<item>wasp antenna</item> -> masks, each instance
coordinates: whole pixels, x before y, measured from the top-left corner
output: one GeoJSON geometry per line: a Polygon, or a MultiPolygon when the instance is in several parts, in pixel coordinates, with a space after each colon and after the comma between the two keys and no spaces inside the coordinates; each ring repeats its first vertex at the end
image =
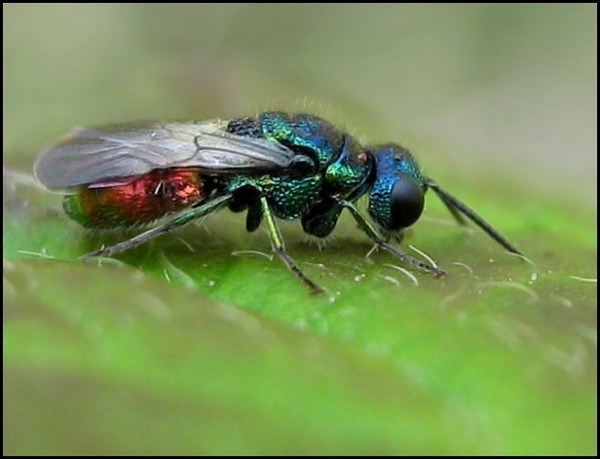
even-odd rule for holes
{"type": "Polygon", "coordinates": [[[435,182],[427,178],[426,185],[432,189],[446,206],[460,224],[466,223],[463,215],[472,221],[509,252],[517,255],[524,256],[523,253],[512,244],[486,221],[472,209],[460,200],[443,189],[435,182]]]}
{"type": "Polygon", "coordinates": [[[446,195],[440,192],[439,186],[434,182],[430,180],[425,184],[431,188],[432,188],[437,195],[443,203],[459,225],[463,226],[467,226],[467,222],[463,216],[458,210],[454,203],[450,200],[447,199],[446,195]]]}

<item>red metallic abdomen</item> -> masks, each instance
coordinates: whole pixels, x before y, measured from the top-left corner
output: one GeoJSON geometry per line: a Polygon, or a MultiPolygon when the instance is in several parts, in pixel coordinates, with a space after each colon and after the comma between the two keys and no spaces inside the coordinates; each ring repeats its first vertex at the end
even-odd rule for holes
{"type": "Polygon", "coordinates": [[[189,169],[165,169],[153,171],[145,175],[137,177],[126,183],[109,186],[94,184],[80,189],[78,193],[65,198],[64,207],[67,214],[74,220],[86,227],[102,229],[113,229],[130,227],[151,222],[164,216],[168,213],[182,210],[191,205],[203,196],[203,183],[197,172],[189,169]]]}

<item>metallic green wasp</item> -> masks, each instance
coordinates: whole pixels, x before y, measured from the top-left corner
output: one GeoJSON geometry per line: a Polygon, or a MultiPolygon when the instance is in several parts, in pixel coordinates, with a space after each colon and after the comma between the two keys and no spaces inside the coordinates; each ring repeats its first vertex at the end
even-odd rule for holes
{"type": "Polygon", "coordinates": [[[270,236],[273,251],[297,277],[315,293],[323,292],[322,288],[304,274],[287,252],[276,219],[292,220],[299,218],[306,233],[323,238],[332,232],[342,211],[347,209],[367,236],[378,246],[407,263],[439,276],[445,273],[438,268],[411,256],[389,242],[393,238],[400,240],[404,229],[416,222],[423,211],[425,192],[431,187],[461,225],[469,219],[511,253],[522,253],[474,211],[422,173],[415,159],[408,150],[396,144],[365,146],[324,120],[313,115],[266,112],[257,116],[196,123],[163,123],[123,125],[93,129],[77,129],[61,142],[42,153],[34,168],[37,177],[48,189],[65,192],[64,209],[70,217],[84,226],[99,229],[127,228],[149,223],[166,216],[166,222],[118,244],[87,254],[84,258],[114,255],[225,207],[235,212],[247,211],[246,229],[253,232],[264,222],[270,236]],[[356,207],[356,200],[368,194],[368,217],[356,207]]]}

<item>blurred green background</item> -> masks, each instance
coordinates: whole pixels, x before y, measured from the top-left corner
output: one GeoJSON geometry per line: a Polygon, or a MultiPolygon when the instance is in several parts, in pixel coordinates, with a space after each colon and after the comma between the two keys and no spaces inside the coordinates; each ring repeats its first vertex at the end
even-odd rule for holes
{"type": "Polygon", "coordinates": [[[3,5],[4,299],[4,452],[8,454],[278,454],[594,454],[596,446],[596,253],[597,5],[3,5]],[[120,257],[127,265],[95,267],[71,261],[78,255],[114,238],[85,233],[62,217],[59,198],[40,191],[26,175],[40,149],[76,126],[150,119],[199,119],[250,114],[267,109],[316,112],[367,142],[396,141],[413,150],[428,173],[479,211],[529,255],[535,266],[510,258],[479,232],[470,235],[454,227],[441,205],[430,198],[426,214],[408,241],[431,254],[450,274],[440,282],[417,272],[418,287],[389,265],[395,261],[379,253],[370,265],[363,257],[370,247],[348,218],[342,219],[335,244],[322,252],[304,245],[297,225],[284,225],[289,249],[302,266],[329,290],[323,298],[312,298],[278,262],[249,254],[234,257],[233,250],[269,250],[265,234],[246,235],[238,216],[216,215],[200,228],[188,228],[120,257]]]}

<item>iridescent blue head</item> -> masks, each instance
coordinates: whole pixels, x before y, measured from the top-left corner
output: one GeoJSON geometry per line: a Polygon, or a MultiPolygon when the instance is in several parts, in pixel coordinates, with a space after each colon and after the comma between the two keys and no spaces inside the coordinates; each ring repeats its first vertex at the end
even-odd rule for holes
{"type": "Polygon", "coordinates": [[[395,144],[389,144],[369,148],[375,159],[376,179],[369,193],[369,213],[382,229],[388,232],[397,232],[404,228],[409,227],[418,220],[422,213],[424,206],[424,195],[426,190],[425,179],[421,173],[417,162],[408,150],[395,144]]]}

